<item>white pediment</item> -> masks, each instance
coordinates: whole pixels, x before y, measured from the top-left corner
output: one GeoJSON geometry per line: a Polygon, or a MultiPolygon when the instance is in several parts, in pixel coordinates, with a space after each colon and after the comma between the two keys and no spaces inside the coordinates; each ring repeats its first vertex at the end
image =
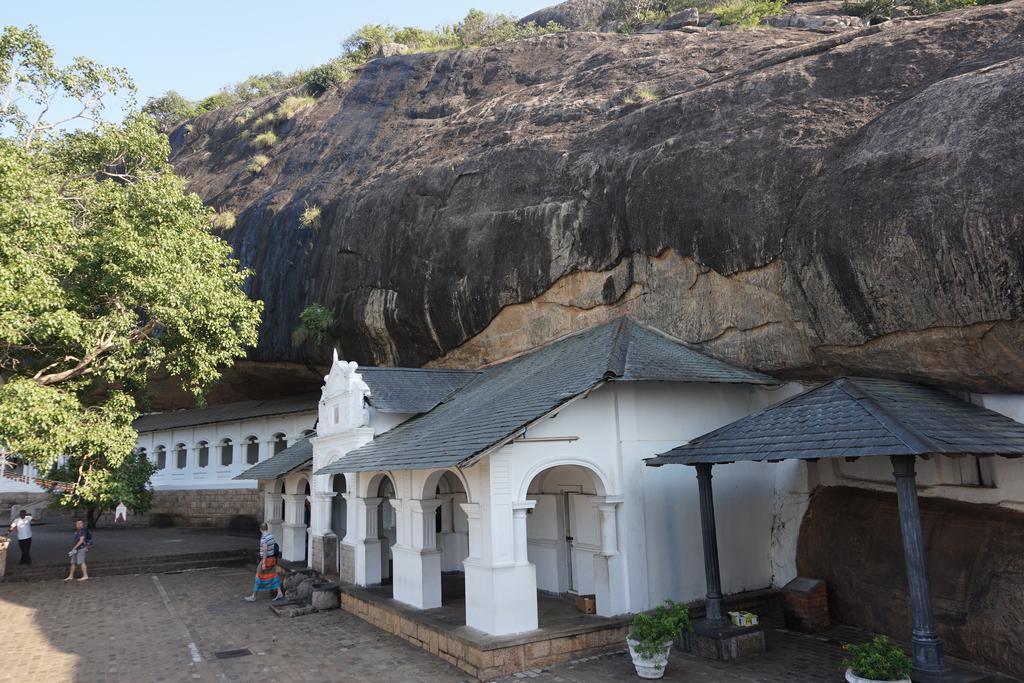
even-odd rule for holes
{"type": "Polygon", "coordinates": [[[322,436],[339,433],[367,425],[370,420],[366,406],[366,399],[370,394],[370,389],[358,372],[358,363],[340,360],[335,349],[330,372],[325,377],[319,409],[318,435],[322,436]]]}

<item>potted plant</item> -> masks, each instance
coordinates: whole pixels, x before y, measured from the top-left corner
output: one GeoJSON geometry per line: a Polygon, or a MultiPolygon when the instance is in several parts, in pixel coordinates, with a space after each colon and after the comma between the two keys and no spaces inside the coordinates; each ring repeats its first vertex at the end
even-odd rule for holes
{"type": "Polygon", "coordinates": [[[635,616],[627,642],[638,677],[646,679],[660,679],[664,674],[672,644],[682,630],[690,631],[688,608],[683,604],[669,600],[649,613],[640,613],[635,616]]]}
{"type": "Polygon", "coordinates": [[[844,644],[843,648],[850,656],[841,662],[846,671],[845,678],[850,683],[911,683],[910,678],[912,663],[909,657],[898,647],[888,642],[886,636],[878,636],[871,642],[861,645],[844,644]]]}

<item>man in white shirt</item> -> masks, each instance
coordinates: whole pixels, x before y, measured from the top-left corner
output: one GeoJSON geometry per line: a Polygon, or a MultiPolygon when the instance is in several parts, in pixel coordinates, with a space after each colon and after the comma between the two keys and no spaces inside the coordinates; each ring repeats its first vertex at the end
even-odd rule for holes
{"type": "Polygon", "coordinates": [[[24,565],[31,565],[31,560],[30,551],[32,536],[31,524],[32,518],[26,510],[21,510],[18,518],[11,523],[8,535],[9,537],[11,531],[17,530],[17,535],[21,556],[19,564],[24,565]]]}

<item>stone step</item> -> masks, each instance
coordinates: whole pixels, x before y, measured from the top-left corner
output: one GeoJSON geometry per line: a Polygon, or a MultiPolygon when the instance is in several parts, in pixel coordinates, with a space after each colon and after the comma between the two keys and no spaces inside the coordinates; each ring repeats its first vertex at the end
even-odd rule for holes
{"type": "MultiPolygon", "coordinates": [[[[258,552],[245,550],[199,553],[187,555],[158,556],[145,558],[134,558],[129,561],[118,561],[112,560],[88,562],[90,575],[101,576],[136,574],[156,574],[222,566],[254,565],[258,557],[258,552]]],[[[8,582],[19,582],[57,580],[66,576],[68,564],[48,564],[35,566],[26,571],[15,569],[3,579],[8,582]]]]}

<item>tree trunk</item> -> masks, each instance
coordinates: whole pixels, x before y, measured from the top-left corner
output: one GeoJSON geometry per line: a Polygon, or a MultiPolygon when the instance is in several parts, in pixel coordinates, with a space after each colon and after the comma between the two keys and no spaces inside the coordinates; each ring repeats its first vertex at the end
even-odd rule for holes
{"type": "Polygon", "coordinates": [[[95,529],[99,520],[104,512],[102,509],[90,507],[87,510],[87,527],[90,529],[95,529]]]}

